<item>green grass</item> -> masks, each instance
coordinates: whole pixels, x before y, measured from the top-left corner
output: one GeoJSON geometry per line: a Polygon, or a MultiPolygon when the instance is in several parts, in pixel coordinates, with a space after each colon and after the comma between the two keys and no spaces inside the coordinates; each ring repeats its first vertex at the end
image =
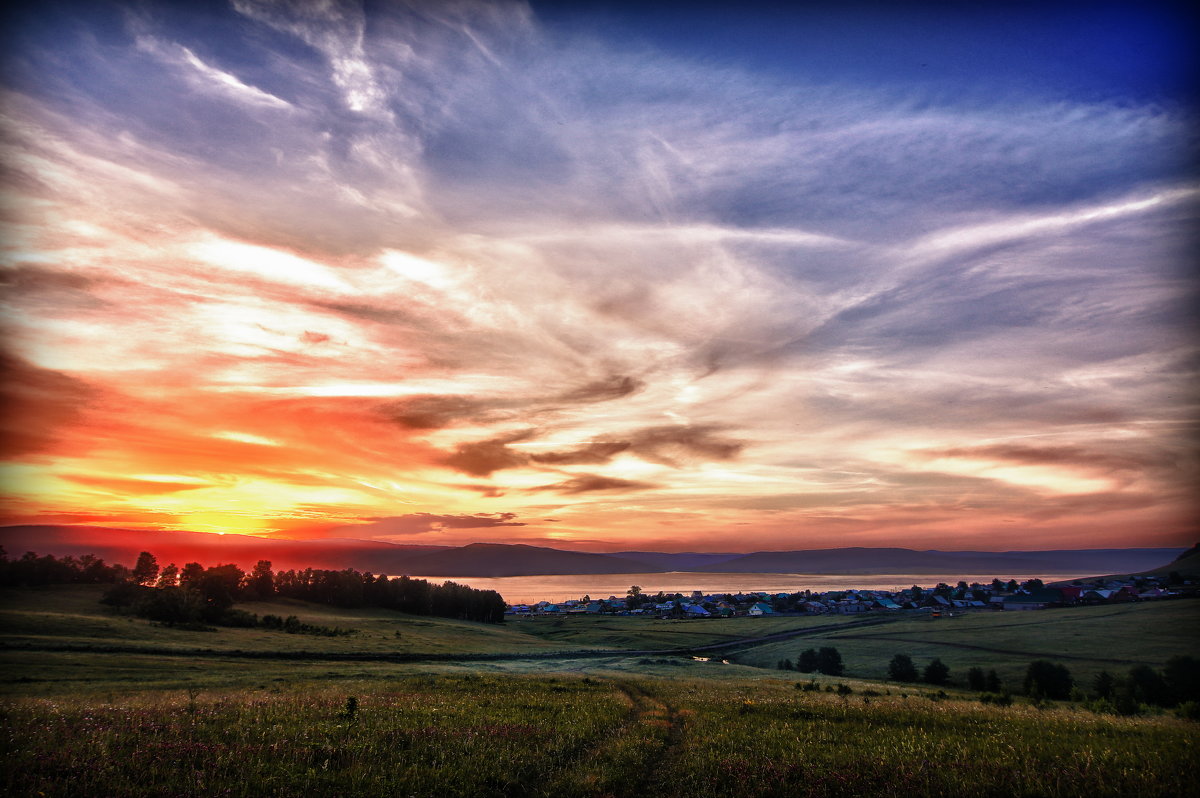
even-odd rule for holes
{"type": "Polygon", "coordinates": [[[788,631],[848,623],[845,616],[746,617],[722,619],[691,619],[669,620],[629,616],[571,615],[566,617],[543,616],[517,619],[509,622],[512,627],[534,637],[575,649],[610,648],[659,650],[700,646],[774,634],[788,631]]]}
{"type": "Polygon", "coordinates": [[[169,628],[127,615],[114,614],[98,602],[104,589],[97,586],[59,586],[53,588],[5,591],[0,597],[0,631],[9,642],[39,645],[63,644],[151,646],[167,650],[211,649],[215,651],[258,651],[347,653],[358,652],[378,654],[401,653],[426,654],[554,651],[560,647],[520,632],[511,626],[410,616],[382,609],[341,609],[289,599],[238,604],[238,608],[255,614],[296,615],[307,624],[355,629],[355,635],[326,637],[251,629],[219,628],[209,633],[169,628]]]}
{"type": "Polygon", "coordinates": [[[1038,709],[1019,699],[1013,707],[986,706],[953,686],[939,699],[930,688],[879,683],[892,653],[907,652],[920,663],[939,655],[959,679],[972,664],[996,669],[1014,685],[1032,657],[1063,661],[1079,678],[1103,667],[1116,673],[1134,662],[1160,666],[1173,654],[1194,652],[1198,603],[1190,601],[930,620],[901,617],[882,625],[847,626],[843,617],[670,621],[586,616],[528,619],[495,626],[369,610],[343,610],[290,601],[242,605],[251,612],[298,616],[307,623],[356,629],[355,635],[331,638],[242,629],[200,632],[169,629],[107,611],[93,586],[7,592],[0,596],[0,685],[5,726],[0,792],[17,796],[288,795],[588,796],[683,795],[757,797],[967,795],[980,797],[1196,796],[1197,725],[1164,713],[1128,718],[1101,715],[1065,704],[1038,709]],[[824,644],[840,648],[850,676],[814,678],[822,688],[845,683],[852,695],[796,690],[801,675],[774,671],[775,661],[824,644]],[[730,641],[748,641],[737,651],[702,662],[667,652],[629,655],[620,650],[658,651],[730,641]],[[397,652],[441,657],[438,661],[389,661],[378,656],[397,652]],[[761,636],[799,630],[805,637],[757,644],[761,636]],[[456,653],[490,656],[485,660],[445,658],[456,653]],[[571,654],[611,649],[611,657],[571,654]]]}
{"type": "Polygon", "coordinates": [[[1087,687],[1101,670],[1122,674],[1134,665],[1145,664],[1160,669],[1172,655],[1200,655],[1200,601],[1184,600],[1022,612],[984,612],[953,618],[915,618],[859,630],[834,630],[827,634],[762,645],[737,654],[738,662],[773,668],[781,658],[795,659],[799,652],[810,647],[835,646],[842,655],[848,673],[858,677],[883,680],[887,678],[887,665],[896,653],[910,654],[919,668],[937,656],[951,668],[951,679],[962,684],[969,668],[995,669],[1009,688],[1020,687],[1028,663],[1036,659],[1049,659],[1066,665],[1078,683],[1087,687]]]}
{"type": "Polygon", "coordinates": [[[1197,752],[1195,726],[1168,717],[1114,718],[1071,709],[995,708],[964,701],[801,692],[778,680],[658,679],[615,673],[608,676],[480,674],[383,675],[278,685],[264,689],[139,691],[113,697],[67,696],[7,700],[6,768],[0,771],[0,791],[13,796],[144,795],[305,795],[574,796],[691,795],[750,797],[971,795],[976,796],[1184,796],[1196,793],[1190,773],[1197,752]]]}

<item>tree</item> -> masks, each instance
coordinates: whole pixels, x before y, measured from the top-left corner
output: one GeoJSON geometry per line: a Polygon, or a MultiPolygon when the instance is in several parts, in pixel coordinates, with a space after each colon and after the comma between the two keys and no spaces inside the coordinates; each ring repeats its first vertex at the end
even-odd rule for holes
{"type": "Polygon", "coordinates": [[[169,588],[178,586],[179,580],[179,569],[174,563],[170,563],[162,569],[156,583],[156,587],[161,588],[169,588]]]}
{"type": "Polygon", "coordinates": [[[214,623],[232,606],[245,574],[235,564],[224,564],[205,569],[200,577],[188,587],[197,591],[204,600],[205,608],[203,614],[203,619],[214,623]]]}
{"type": "Polygon", "coordinates": [[[985,680],[985,687],[986,691],[994,693],[1000,693],[1002,689],[1002,683],[997,673],[994,669],[988,671],[985,680]]]}
{"type": "Polygon", "coordinates": [[[948,683],[950,670],[939,658],[934,658],[925,668],[922,675],[922,680],[926,683],[934,685],[944,685],[948,683]]]}
{"type": "Polygon", "coordinates": [[[643,604],[642,588],[637,585],[632,585],[627,592],[626,601],[626,605],[628,609],[637,609],[643,604]]]}
{"type": "Polygon", "coordinates": [[[181,587],[193,587],[198,584],[204,574],[204,568],[199,562],[191,562],[185,564],[179,575],[179,583],[181,587]]]}
{"type": "Polygon", "coordinates": [[[1167,660],[1164,672],[1164,677],[1175,700],[1179,703],[1183,703],[1191,701],[1200,702],[1200,659],[1185,655],[1176,655],[1167,660]]]}
{"type": "Polygon", "coordinates": [[[818,672],[828,675],[838,676],[844,674],[844,665],[840,654],[836,648],[830,647],[822,647],[816,653],[815,665],[818,672]]]}
{"type": "Polygon", "coordinates": [[[1127,680],[1135,699],[1142,703],[1163,706],[1170,706],[1174,704],[1171,692],[1165,679],[1160,673],[1147,665],[1138,665],[1129,670],[1127,680]]]}
{"type": "Polygon", "coordinates": [[[248,578],[248,586],[260,600],[265,600],[275,596],[274,576],[271,562],[266,560],[259,560],[248,578]]]}
{"type": "Polygon", "coordinates": [[[175,587],[170,587],[151,591],[138,603],[137,612],[140,616],[172,626],[180,624],[195,624],[204,616],[206,609],[203,598],[197,591],[175,587]]]}
{"type": "Polygon", "coordinates": [[[889,678],[896,681],[903,682],[912,682],[917,681],[918,675],[917,669],[910,656],[903,654],[896,654],[892,659],[888,667],[889,678]]]}
{"type": "Polygon", "coordinates": [[[968,685],[970,689],[982,692],[986,690],[986,678],[983,669],[977,667],[973,667],[968,670],[967,677],[968,685]]]}
{"type": "Polygon", "coordinates": [[[1038,660],[1031,663],[1027,669],[1024,682],[1024,689],[1027,694],[1034,697],[1060,700],[1069,699],[1074,682],[1068,670],[1065,666],[1044,660],[1038,660]]]}
{"type": "Polygon", "coordinates": [[[806,673],[810,673],[817,670],[817,651],[811,648],[801,652],[796,662],[796,669],[801,672],[806,673]]]}
{"type": "Polygon", "coordinates": [[[1116,688],[1116,681],[1111,673],[1102,670],[1095,678],[1093,682],[1093,691],[1098,698],[1104,699],[1108,699],[1114,696],[1116,688]]]}
{"type": "Polygon", "coordinates": [[[149,585],[153,583],[159,574],[159,566],[154,555],[149,552],[142,551],[138,557],[132,573],[134,581],[138,584],[145,585],[149,585]]]}

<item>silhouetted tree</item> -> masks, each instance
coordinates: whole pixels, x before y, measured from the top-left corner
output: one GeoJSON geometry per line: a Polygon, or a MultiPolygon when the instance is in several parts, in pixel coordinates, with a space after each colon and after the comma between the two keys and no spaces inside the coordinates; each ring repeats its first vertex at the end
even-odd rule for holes
{"type": "Polygon", "coordinates": [[[156,583],[156,587],[161,588],[177,587],[179,583],[179,569],[174,563],[170,563],[162,569],[156,583]]]}
{"type": "Polygon", "coordinates": [[[1200,702],[1200,660],[1195,657],[1184,655],[1176,655],[1167,660],[1164,672],[1164,677],[1175,701],[1179,703],[1183,703],[1191,701],[1200,702]]]}
{"type": "Polygon", "coordinates": [[[986,691],[994,693],[1000,693],[1002,690],[1002,683],[996,671],[993,669],[987,672],[985,683],[985,687],[986,691]]]}
{"type": "Polygon", "coordinates": [[[910,656],[903,654],[896,654],[892,659],[888,667],[889,678],[896,681],[905,682],[913,682],[917,680],[918,676],[917,669],[910,656]]]}
{"type": "Polygon", "coordinates": [[[201,593],[196,590],[176,587],[147,590],[136,606],[137,614],[148,619],[173,626],[199,623],[202,618],[212,621],[219,620],[220,614],[210,609],[201,593]]]}
{"type": "Polygon", "coordinates": [[[1116,688],[1116,681],[1111,673],[1102,670],[1095,678],[1093,682],[1093,691],[1098,698],[1105,699],[1113,698],[1116,688]]]}
{"type": "Polygon", "coordinates": [[[796,666],[797,670],[804,673],[810,673],[817,670],[817,653],[815,649],[810,648],[801,652],[797,659],[796,666]]]}
{"type": "Polygon", "coordinates": [[[1141,703],[1163,706],[1173,706],[1175,701],[1167,682],[1161,674],[1148,665],[1138,665],[1130,669],[1127,676],[1127,681],[1134,698],[1141,703]]]}
{"type": "Polygon", "coordinates": [[[156,579],[159,573],[159,566],[155,557],[152,553],[143,550],[138,556],[137,560],[132,572],[133,579],[137,584],[148,585],[152,584],[156,579]]]}
{"type": "Polygon", "coordinates": [[[1069,698],[1074,682],[1068,670],[1065,666],[1044,660],[1038,660],[1033,662],[1028,666],[1024,681],[1024,691],[1029,695],[1035,697],[1061,700],[1069,698]]]}
{"type": "Polygon", "coordinates": [[[259,600],[269,599],[275,595],[274,575],[272,571],[272,562],[265,560],[258,560],[247,580],[247,586],[259,600]]]}
{"type": "Polygon", "coordinates": [[[971,667],[967,673],[967,680],[969,688],[973,690],[980,691],[986,690],[986,678],[983,669],[978,667],[971,667]]]}
{"type": "Polygon", "coordinates": [[[832,647],[821,647],[816,654],[816,670],[823,674],[836,676],[844,674],[844,667],[841,655],[837,649],[832,647]]]}
{"type": "Polygon", "coordinates": [[[950,670],[939,658],[935,658],[924,669],[922,675],[922,680],[926,683],[934,685],[944,685],[948,683],[950,670]]]}
{"type": "Polygon", "coordinates": [[[202,614],[204,620],[215,622],[232,606],[238,594],[239,588],[245,575],[235,564],[224,564],[205,569],[200,577],[193,583],[188,584],[188,588],[196,591],[203,599],[205,608],[202,614]]]}
{"type": "Polygon", "coordinates": [[[203,566],[197,562],[191,562],[185,564],[179,575],[179,583],[182,588],[195,587],[203,577],[205,570],[203,566]]]}

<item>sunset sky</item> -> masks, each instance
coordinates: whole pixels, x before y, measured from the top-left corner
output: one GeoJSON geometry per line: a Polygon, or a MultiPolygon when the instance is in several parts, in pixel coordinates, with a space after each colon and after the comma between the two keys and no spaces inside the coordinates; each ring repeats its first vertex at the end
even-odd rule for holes
{"type": "Polygon", "coordinates": [[[515,542],[592,550],[735,551],[863,546],[956,549],[1028,549],[1190,545],[1195,541],[1196,423],[1195,121],[1191,19],[1166,4],[788,4],[428,2],[49,2],[6,18],[1,103],[6,523],[49,523],[437,544],[515,542]]]}

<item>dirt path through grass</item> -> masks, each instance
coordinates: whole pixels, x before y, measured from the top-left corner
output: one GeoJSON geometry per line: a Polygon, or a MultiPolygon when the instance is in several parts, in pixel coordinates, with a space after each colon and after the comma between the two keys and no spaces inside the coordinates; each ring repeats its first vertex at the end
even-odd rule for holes
{"type": "Polygon", "coordinates": [[[608,734],[588,749],[574,752],[563,770],[533,793],[552,798],[653,794],[656,775],[662,772],[664,763],[679,750],[685,730],[685,716],[638,681],[612,680],[608,683],[624,698],[629,708],[626,718],[608,734]]]}

